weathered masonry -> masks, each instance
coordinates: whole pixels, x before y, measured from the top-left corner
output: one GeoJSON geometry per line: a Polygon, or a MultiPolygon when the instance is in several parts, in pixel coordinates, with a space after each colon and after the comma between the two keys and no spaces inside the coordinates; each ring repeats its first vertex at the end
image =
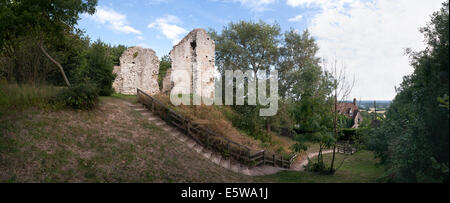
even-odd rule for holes
{"type": "Polygon", "coordinates": [[[172,69],[168,71],[163,83],[163,93],[170,93],[175,82],[183,82],[181,81],[173,81],[171,76],[174,71],[183,70],[191,77],[190,84],[185,83],[186,85],[181,87],[192,94],[201,96],[204,98],[214,98],[215,79],[214,75],[215,59],[215,43],[204,29],[196,29],[192,31],[177,44],[174,47],[170,53],[172,64],[172,69]]]}
{"type": "Polygon", "coordinates": [[[159,65],[160,62],[155,52],[151,49],[145,49],[141,47],[133,47],[126,50],[123,54],[120,59],[120,66],[114,67],[114,73],[118,74],[113,84],[114,90],[118,93],[129,95],[136,95],[137,90],[138,88],[150,95],[154,95],[159,93],[160,91],[158,83],[159,65]]]}

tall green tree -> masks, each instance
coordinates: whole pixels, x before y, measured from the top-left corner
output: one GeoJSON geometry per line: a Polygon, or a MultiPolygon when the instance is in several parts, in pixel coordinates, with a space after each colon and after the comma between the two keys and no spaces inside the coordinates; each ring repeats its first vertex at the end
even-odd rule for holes
{"type": "Polygon", "coordinates": [[[399,88],[396,88],[397,95],[387,112],[385,121],[371,135],[370,146],[388,167],[386,174],[383,180],[399,182],[448,182],[449,170],[449,111],[445,105],[445,101],[449,94],[449,4],[447,0],[439,11],[433,14],[430,23],[420,31],[426,36],[427,49],[417,52],[408,51],[411,57],[411,64],[415,69],[411,75],[405,76],[399,88]]]}
{"type": "Polygon", "coordinates": [[[112,59],[110,51],[110,47],[99,39],[92,44],[89,48],[83,52],[81,62],[80,68],[78,69],[77,76],[79,83],[94,83],[99,90],[99,94],[103,96],[108,96],[113,93],[112,84],[116,76],[113,73],[113,69],[114,63],[112,59]]]}
{"type": "Polygon", "coordinates": [[[307,96],[312,96],[321,84],[320,78],[323,72],[319,64],[320,59],[317,55],[319,48],[314,39],[310,34],[308,30],[306,30],[301,34],[294,30],[290,30],[284,34],[284,41],[283,45],[280,49],[280,59],[278,67],[280,80],[279,88],[280,92],[280,96],[284,99],[290,99],[294,101],[298,101],[307,96]]]}
{"type": "Polygon", "coordinates": [[[50,45],[58,41],[64,40],[64,34],[67,29],[72,30],[80,18],[79,14],[84,13],[94,14],[97,0],[67,0],[63,1],[57,0],[16,0],[12,1],[6,0],[1,0],[0,3],[0,31],[0,41],[1,51],[7,54],[12,54],[16,45],[18,37],[30,35],[37,37],[37,44],[42,53],[58,67],[64,80],[69,87],[70,83],[61,64],[52,57],[46,50],[46,45],[50,45]]]}
{"type": "MultiPolygon", "coordinates": [[[[223,79],[225,74],[225,70],[241,70],[243,73],[249,70],[253,72],[254,76],[257,76],[258,71],[267,71],[277,65],[279,54],[278,46],[281,39],[281,34],[279,25],[275,24],[271,25],[264,22],[251,22],[241,21],[236,23],[231,23],[227,26],[225,26],[220,34],[213,30],[210,31],[210,35],[216,41],[216,63],[223,79]]],[[[260,106],[247,106],[234,106],[235,111],[237,111],[244,116],[236,119],[234,123],[251,134],[261,134],[265,124],[270,130],[270,118],[263,118],[259,117],[259,112],[260,106]]]]}
{"type": "Polygon", "coordinates": [[[124,52],[128,47],[124,46],[125,45],[121,45],[113,46],[109,45],[110,55],[111,55],[114,66],[120,66],[120,58],[124,52]]]}

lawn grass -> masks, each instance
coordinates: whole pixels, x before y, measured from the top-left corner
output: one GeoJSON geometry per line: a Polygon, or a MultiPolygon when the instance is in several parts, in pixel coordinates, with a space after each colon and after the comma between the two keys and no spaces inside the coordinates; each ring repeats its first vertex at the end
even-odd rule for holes
{"type": "Polygon", "coordinates": [[[127,101],[128,101],[132,103],[136,103],[137,101],[137,96],[135,95],[125,95],[123,94],[115,93],[110,96],[113,98],[121,99],[127,101]]]}
{"type": "MultiPolygon", "coordinates": [[[[258,181],[265,182],[273,182],[296,183],[371,183],[376,182],[378,178],[384,173],[384,167],[378,164],[378,160],[374,158],[374,154],[369,151],[360,151],[353,155],[347,155],[337,154],[335,163],[339,166],[343,159],[347,157],[343,164],[334,175],[328,175],[302,171],[303,172],[282,172],[272,175],[260,177],[258,181]]],[[[325,154],[324,160],[328,167],[331,162],[332,154],[325,154]]]]}

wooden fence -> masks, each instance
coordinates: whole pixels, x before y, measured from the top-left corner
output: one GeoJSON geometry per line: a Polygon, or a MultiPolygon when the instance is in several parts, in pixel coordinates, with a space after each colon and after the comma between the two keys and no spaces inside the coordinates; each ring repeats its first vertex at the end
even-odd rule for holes
{"type": "Polygon", "coordinates": [[[347,141],[348,142],[338,142],[337,145],[337,152],[340,153],[348,154],[352,155],[357,152],[357,148],[355,147],[347,141]]]}
{"type": "Polygon", "coordinates": [[[182,115],[169,108],[161,102],[155,98],[138,89],[137,90],[137,96],[138,102],[142,103],[145,107],[153,112],[170,125],[179,129],[198,143],[207,149],[221,153],[225,157],[229,158],[249,166],[255,166],[268,165],[286,168],[290,168],[298,154],[294,154],[288,157],[281,155],[266,152],[265,150],[255,152],[246,146],[239,144],[220,135],[207,128],[201,126],[194,123],[182,115]]]}

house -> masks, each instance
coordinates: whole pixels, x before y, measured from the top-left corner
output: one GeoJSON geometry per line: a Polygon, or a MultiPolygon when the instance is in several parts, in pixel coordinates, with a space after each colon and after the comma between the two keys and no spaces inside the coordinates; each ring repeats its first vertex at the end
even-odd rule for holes
{"type": "Polygon", "coordinates": [[[352,128],[358,128],[363,119],[358,106],[356,104],[356,98],[355,100],[354,98],[353,103],[345,102],[338,103],[337,107],[337,111],[338,113],[354,120],[354,126],[353,124],[352,128]]]}

